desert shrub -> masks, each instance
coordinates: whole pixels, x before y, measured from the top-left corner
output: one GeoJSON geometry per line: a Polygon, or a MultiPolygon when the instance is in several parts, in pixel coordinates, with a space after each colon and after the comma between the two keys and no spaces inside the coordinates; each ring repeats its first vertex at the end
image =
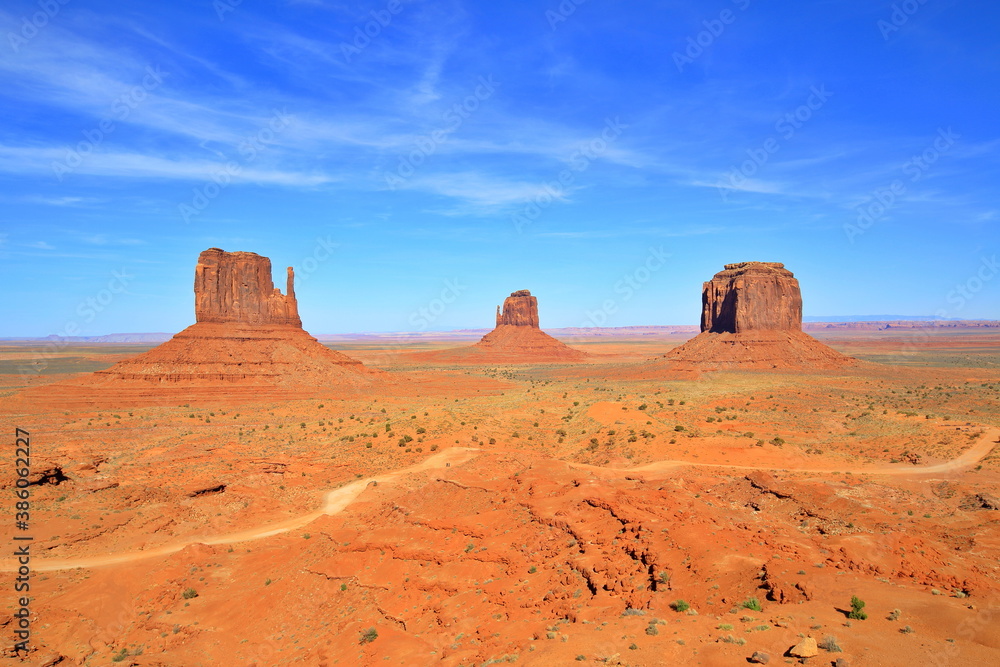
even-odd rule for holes
{"type": "Polygon", "coordinates": [[[826,635],[822,641],[818,643],[818,647],[830,652],[841,652],[842,650],[835,636],[831,635],[826,635]]]}
{"type": "Polygon", "coordinates": [[[898,620],[901,615],[901,610],[897,609],[893,609],[891,613],[887,616],[887,620],[894,621],[898,620]]]}
{"type": "Polygon", "coordinates": [[[192,599],[198,597],[197,591],[193,588],[190,587],[183,591],[182,596],[183,599],[192,599]]]}
{"type": "Polygon", "coordinates": [[[679,432],[685,431],[685,427],[682,425],[677,425],[674,427],[674,431],[679,432]]]}
{"type": "Polygon", "coordinates": [[[683,612],[687,611],[690,607],[689,603],[682,599],[679,599],[669,605],[676,611],[679,612],[683,612]]]}
{"type": "Polygon", "coordinates": [[[655,622],[651,622],[645,630],[646,635],[654,636],[658,635],[658,630],[656,626],[655,622]]]}
{"type": "Polygon", "coordinates": [[[848,618],[855,620],[867,620],[867,613],[863,611],[866,603],[856,596],[852,596],[851,601],[851,610],[848,615],[848,618]]]}
{"type": "Polygon", "coordinates": [[[757,597],[751,597],[743,602],[742,606],[747,609],[759,612],[763,610],[757,597]]]}
{"type": "Polygon", "coordinates": [[[359,640],[359,644],[363,645],[372,642],[379,637],[376,628],[370,627],[360,633],[359,640]]]}

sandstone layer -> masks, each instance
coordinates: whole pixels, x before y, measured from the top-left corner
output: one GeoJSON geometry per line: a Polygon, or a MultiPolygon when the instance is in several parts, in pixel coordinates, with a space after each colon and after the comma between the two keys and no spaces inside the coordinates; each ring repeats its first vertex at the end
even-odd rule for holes
{"type": "Polygon", "coordinates": [[[780,262],[742,262],[730,264],[703,285],[701,331],[699,335],[668,353],[664,358],[675,366],[701,369],[724,368],[766,369],[795,368],[830,369],[854,365],[857,361],[834,350],[802,331],[802,299],[798,280],[780,262]]]}
{"type": "Polygon", "coordinates": [[[703,286],[701,331],[740,333],[755,330],[802,331],[802,300],[798,280],[780,262],[743,262],[728,265],[703,286]]]}
{"type": "Polygon", "coordinates": [[[505,325],[530,327],[535,329],[539,328],[537,297],[532,296],[529,290],[517,290],[505,299],[502,309],[498,305],[496,322],[496,326],[505,325]]]}
{"type": "Polygon", "coordinates": [[[301,327],[294,290],[294,272],[291,266],[287,270],[287,289],[284,295],[273,285],[270,259],[251,252],[227,252],[217,248],[210,248],[200,254],[196,267],[194,285],[196,322],[208,322],[221,323],[233,322],[258,325],[267,324],[285,324],[301,327]]]}

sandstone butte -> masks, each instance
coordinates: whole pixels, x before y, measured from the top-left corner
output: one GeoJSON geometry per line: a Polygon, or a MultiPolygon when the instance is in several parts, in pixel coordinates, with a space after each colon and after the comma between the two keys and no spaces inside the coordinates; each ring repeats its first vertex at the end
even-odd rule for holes
{"type": "Polygon", "coordinates": [[[503,363],[571,362],[582,361],[590,355],[572,348],[542,331],[539,327],[539,321],[537,297],[531,295],[529,290],[517,290],[505,299],[503,306],[497,307],[495,328],[472,346],[406,355],[412,360],[454,363],[488,364],[503,363]]]}
{"type": "Polygon", "coordinates": [[[742,262],[730,264],[703,285],[701,325],[701,334],[669,352],[664,358],[676,367],[769,369],[778,368],[830,369],[856,365],[858,361],[834,350],[802,331],[802,299],[798,279],[779,262],[742,262]]]}
{"type": "Polygon", "coordinates": [[[321,344],[302,328],[294,288],[294,271],[288,267],[286,294],[273,286],[270,259],[251,252],[228,252],[212,247],[200,254],[195,271],[194,289],[196,322],[155,348],[83,378],[45,387],[46,396],[58,395],[70,402],[102,402],[172,403],[178,398],[213,398],[238,399],[291,398],[313,394],[320,387],[347,391],[360,390],[375,382],[383,372],[368,369],[358,361],[321,344]]]}

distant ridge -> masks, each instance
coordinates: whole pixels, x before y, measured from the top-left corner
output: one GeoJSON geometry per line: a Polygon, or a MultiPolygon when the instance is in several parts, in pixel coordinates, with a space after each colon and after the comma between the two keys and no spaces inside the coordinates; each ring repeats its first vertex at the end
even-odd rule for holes
{"type": "Polygon", "coordinates": [[[62,342],[67,343],[159,343],[169,340],[173,335],[169,333],[155,332],[153,333],[118,333],[95,336],[61,336],[51,335],[44,337],[8,337],[0,338],[0,341],[62,342]]]}
{"type": "Polygon", "coordinates": [[[884,322],[907,321],[921,321],[925,322],[938,321],[964,321],[960,318],[941,318],[934,316],[874,315],[854,315],[852,316],[803,316],[803,322],[884,322]]]}
{"type": "MultiPolygon", "coordinates": [[[[914,316],[885,316],[886,319],[862,319],[850,317],[804,317],[804,331],[820,331],[826,329],[888,329],[933,327],[954,328],[1000,328],[1000,320],[973,320],[922,318],[914,316]]],[[[446,331],[398,332],[361,332],[334,334],[318,334],[313,337],[322,342],[348,342],[352,341],[385,342],[404,340],[477,340],[491,330],[490,329],[459,329],[446,331]]],[[[690,324],[674,325],[647,325],[612,327],[569,327],[544,329],[551,334],[560,337],[605,337],[619,335],[642,335],[695,334],[699,332],[699,326],[690,324]]],[[[94,336],[0,337],[0,342],[29,342],[33,343],[62,342],[69,344],[80,343],[143,343],[156,344],[169,340],[174,334],[157,333],[119,333],[94,336]]],[[[882,316],[867,316],[873,318],[882,316]]]]}

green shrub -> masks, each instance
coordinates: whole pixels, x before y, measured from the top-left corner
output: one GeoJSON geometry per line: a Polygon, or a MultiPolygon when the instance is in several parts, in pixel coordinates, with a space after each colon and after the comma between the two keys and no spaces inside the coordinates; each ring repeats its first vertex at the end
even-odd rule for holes
{"type": "Polygon", "coordinates": [[[866,603],[856,596],[852,596],[851,601],[851,611],[848,615],[848,619],[859,620],[867,620],[867,613],[863,611],[866,603]]]}
{"type": "Polygon", "coordinates": [[[183,591],[182,596],[183,599],[192,599],[198,597],[199,593],[198,595],[197,591],[193,588],[190,587],[183,591]]]}
{"type": "Polygon", "coordinates": [[[689,603],[682,599],[679,599],[669,605],[676,611],[679,612],[683,612],[687,611],[690,607],[689,603]]]}
{"type": "Polygon", "coordinates": [[[378,634],[376,628],[370,627],[360,633],[359,640],[359,644],[363,645],[374,641],[378,638],[378,634]]]}
{"type": "Polygon", "coordinates": [[[742,606],[747,609],[758,612],[763,611],[759,601],[757,597],[751,597],[743,602],[742,606]]]}

